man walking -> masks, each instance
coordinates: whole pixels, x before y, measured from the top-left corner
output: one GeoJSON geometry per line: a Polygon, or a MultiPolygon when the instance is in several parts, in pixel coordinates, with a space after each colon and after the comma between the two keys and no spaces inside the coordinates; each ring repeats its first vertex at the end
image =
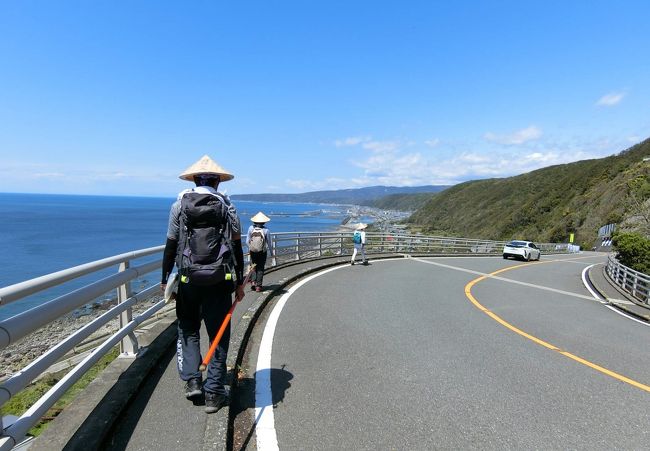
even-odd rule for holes
{"type": "Polygon", "coordinates": [[[180,174],[181,179],[194,182],[197,187],[182,191],[170,209],[166,244],[163,259],[161,289],[165,288],[175,263],[180,277],[175,311],[178,319],[177,364],[180,378],[185,382],[185,396],[189,399],[199,398],[205,392],[205,411],[212,414],[228,403],[228,394],[225,388],[227,375],[226,360],[230,335],[230,325],[226,330],[207,368],[207,374],[204,384],[199,366],[201,362],[200,335],[201,320],[204,322],[210,341],[215,337],[232,304],[232,292],[238,302],[244,296],[243,283],[243,253],[241,243],[241,226],[235,207],[225,195],[217,192],[219,183],[234,179],[232,175],[206,155],[180,174]]]}

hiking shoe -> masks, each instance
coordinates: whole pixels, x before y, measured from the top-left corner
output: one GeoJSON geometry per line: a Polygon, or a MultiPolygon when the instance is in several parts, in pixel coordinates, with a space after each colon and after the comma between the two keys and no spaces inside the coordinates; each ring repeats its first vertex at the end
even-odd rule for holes
{"type": "Polygon", "coordinates": [[[196,378],[192,379],[188,380],[185,386],[185,395],[187,399],[190,399],[202,395],[202,387],[201,380],[196,378]]]}
{"type": "Polygon", "coordinates": [[[353,260],[351,263],[351,266],[355,265],[355,263],[353,260]]]}
{"type": "Polygon", "coordinates": [[[210,413],[214,413],[221,409],[224,406],[228,404],[228,399],[225,395],[221,395],[213,393],[205,392],[205,412],[209,414],[210,413]]]}

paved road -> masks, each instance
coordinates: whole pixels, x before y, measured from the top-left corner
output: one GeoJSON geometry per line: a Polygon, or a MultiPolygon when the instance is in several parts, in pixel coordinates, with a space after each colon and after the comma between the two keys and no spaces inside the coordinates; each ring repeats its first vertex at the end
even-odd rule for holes
{"type": "MultiPolygon", "coordinates": [[[[581,282],[581,272],[589,265],[604,261],[603,254],[582,254],[570,256],[543,257],[541,262],[528,264],[497,258],[437,258],[376,261],[370,266],[346,266],[315,277],[296,289],[287,300],[274,328],[270,369],[257,372],[258,417],[264,425],[273,412],[273,427],[256,434],[240,430],[236,435],[247,438],[247,449],[270,449],[275,438],[281,450],[402,449],[647,449],[650,436],[650,357],[646,349],[650,334],[649,327],[616,314],[592,298],[581,282]],[[273,387],[272,402],[264,401],[264,377],[270,373],[273,387]]],[[[265,345],[256,342],[246,362],[253,368],[264,359],[265,345]]],[[[264,332],[262,324],[252,337],[260,340],[264,332]]]]}

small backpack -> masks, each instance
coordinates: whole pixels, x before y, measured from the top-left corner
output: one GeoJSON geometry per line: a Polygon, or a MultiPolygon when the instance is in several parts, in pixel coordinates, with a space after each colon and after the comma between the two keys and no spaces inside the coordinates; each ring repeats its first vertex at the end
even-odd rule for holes
{"type": "Polygon", "coordinates": [[[224,235],[227,223],[227,216],[226,207],[220,198],[211,194],[206,194],[191,192],[184,195],[181,200],[181,238],[178,249],[177,260],[181,282],[204,286],[218,284],[224,281],[235,281],[235,271],[234,256],[230,239],[224,235]]]}
{"type": "Polygon", "coordinates": [[[353,243],[356,244],[360,244],[362,243],[362,239],[361,232],[359,231],[355,231],[353,235],[353,243]]]}
{"type": "Polygon", "coordinates": [[[249,244],[249,251],[254,252],[263,252],[265,249],[265,238],[263,229],[255,226],[251,234],[251,238],[249,244]]]}

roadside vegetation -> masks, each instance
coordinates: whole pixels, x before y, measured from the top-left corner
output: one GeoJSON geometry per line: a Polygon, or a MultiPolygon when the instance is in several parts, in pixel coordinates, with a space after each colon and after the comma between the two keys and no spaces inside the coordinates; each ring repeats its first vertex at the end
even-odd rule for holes
{"type": "MultiPolygon", "coordinates": [[[[83,390],[89,385],[91,381],[115,359],[119,354],[119,347],[115,346],[110,352],[105,355],[68,390],[46,413],[35,426],[30,429],[29,434],[35,436],[40,435],[49,425],[52,420],[83,390]]],[[[20,416],[24,413],[40,398],[66,375],[68,370],[61,372],[47,375],[41,379],[31,384],[23,390],[15,395],[5,404],[0,409],[0,416],[11,415],[20,416]]]]}
{"type": "Polygon", "coordinates": [[[456,185],[434,195],[409,218],[408,223],[425,233],[442,233],[448,235],[498,240],[523,239],[541,242],[568,242],[570,234],[574,233],[574,242],[587,249],[599,244],[597,234],[600,227],[613,222],[621,232],[636,232],[646,237],[650,231],[650,161],[643,161],[650,156],[650,138],[618,154],[604,158],[548,167],[514,177],[471,181],[456,185]]]}
{"type": "Polygon", "coordinates": [[[613,244],[617,253],[617,258],[621,264],[640,272],[650,275],[650,239],[638,233],[615,233],[613,239],[613,244]]]}

